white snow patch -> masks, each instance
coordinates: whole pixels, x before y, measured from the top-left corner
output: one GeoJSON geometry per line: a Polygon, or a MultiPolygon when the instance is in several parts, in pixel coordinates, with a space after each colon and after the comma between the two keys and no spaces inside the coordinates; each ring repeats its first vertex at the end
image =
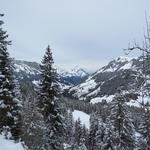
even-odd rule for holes
{"type": "Polygon", "coordinates": [[[39,85],[40,81],[34,80],[33,79],[32,83],[37,86],[39,85]]]}
{"type": "MultiPolygon", "coordinates": [[[[148,102],[150,102],[150,98],[148,97],[143,97],[142,99],[142,96],[139,96],[137,100],[131,100],[128,102],[125,103],[129,106],[140,107],[142,106],[140,105],[144,103],[145,104],[148,102]]],[[[100,97],[96,97],[92,99],[91,99],[90,103],[94,104],[104,101],[104,100],[108,103],[110,103],[113,99],[115,95],[111,95],[109,96],[100,97]]]]}
{"type": "Polygon", "coordinates": [[[14,141],[5,139],[4,136],[0,135],[0,150],[25,150],[21,144],[22,143],[14,143],[14,141]]]}
{"type": "Polygon", "coordinates": [[[104,68],[103,72],[113,72],[117,70],[118,69],[117,66],[115,67],[110,67],[110,68],[105,70],[104,68]]]}
{"type": "Polygon", "coordinates": [[[139,132],[135,132],[135,138],[140,138],[142,136],[139,132]]]}
{"type": "Polygon", "coordinates": [[[90,121],[90,116],[87,114],[81,111],[75,110],[73,112],[73,118],[75,122],[76,120],[80,119],[82,124],[85,125],[88,130],[90,126],[90,122],[89,119],[90,121]]]}
{"type": "MultiPolygon", "coordinates": [[[[100,91],[101,87],[98,87],[98,88],[87,95],[88,97],[97,95],[100,91]]],[[[101,83],[101,85],[102,85],[102,84],[101,83]]]]}
{"type": "Polygon", "coordinates": [[[142,103],[147,104],[145,103],[150,102],[150,98],[148,97],[143,97],[142,99],[142,96],[139,96],[137,100],[131,100],[130,102],[126,102],[128,103],[126,104],[130,106],[141,107],[141,105],[142,103]]]}
{"type": "Polygon", "coordinates": [[[73,87],[70,91],[70,92],[73,91],[79,91],[75,93],[74,96],[76,97],[80,97],[85,94],[89,92],[91,88],[92,90],[97,84],[93,79],[89,79],[87,80],[83,83],[77,86],[73,87]]]}
{"type": "Polygon", "coordinates": [[[114,96],[115,95],[112,95],[108,96],[100,97],[96,97],[92,99],[91,99],[90,103],[94,104],[104,101],[102,100],[106,100],[107,103],[111,102],[114,96]]]}
{"type": "Polygon", "coordinates": [[[128,62],[132,60],[134,58],[132,57],[133,58],[129,57],[121,56],[119,58],[118,56],[115,60],[115,61],[120,62],[124,62],[128,61],[128,62]]]}
{"type": "Polygon", "coordinates": [[[131,69],[132,67],[132,62],[130,60],[130,62],[121,67],[120,69],[126,70],[127,69],[131,69]]]}

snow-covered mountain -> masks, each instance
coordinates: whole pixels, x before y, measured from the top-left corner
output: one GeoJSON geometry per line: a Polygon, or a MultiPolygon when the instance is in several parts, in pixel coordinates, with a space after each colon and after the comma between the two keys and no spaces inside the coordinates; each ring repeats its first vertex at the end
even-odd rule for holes
{"type": "Polygon", "coordinates": [[[124,90],[132,91],[136,87],[141,84],[142,84],[142,79],[139,74],[141,71],[141,70],[143,63],[142,58],[131,58],[123,57],[119,57],[114,60],[110,61],[107,65],[101,68],[93,74],[89,76],[87,80],[84,80],[86,81],[82,83],[69,89],[69,91],[68,91],[70,95],[81,100],[85,100],[93,103],[100,102],[104,100],[111,101],[113,96],[117,91],[119,88],[123,88],[123,90],[124,90]],[[138,83],[137,81],[138,78],[138,83]]]}
{"type": "Polygon", "coordinates": [[[63,77],[70,77],[75,76],[84,77],[88,75],[88,73],[84,70],[80,68],[77,66],[76,65],[73,69],[67,70],[62,69],[58,67],[56,67],[57,69],[58,74],[59,74],[63,77]]]}
{"type": "MultiPolygon", "coordinates": [[[[36,62],[31,62],[19,60],[15,60],[14,62],[15,72],[16,75],[19,80],[24,81],[28,81],[26,80],[33,82],[33,83],[37,83],[39,81],[40,77],[40,67],[38,63],[36,62]]],[[[61,69],[60,67],[55,67],[57,70],[58,75],[60,79],[60,83],[62,87],[76,85],[80,83],[88,77],[88,73],[82,69],[76,66],[76,67],[70,70],[61,69]]]]}
{"type": "Polygon", "coordinates": [[[31,81],[38,81],[39,79],[40,72],[40,68],[39,64],[35,62],[31,62],[19,60],[14,60],[14,71],[18,79],[24,81],[28,80],[31,81]]]}
{"type": "Polygon", "coordinates": [[[86,79],[87,79],[87,78],[89,75],[86,71],[82,69],[77,66],[76,65],[73,69],[67,70],[62,69],[58,67],[55,68],[57,68],[57,72],[60,76],[61,80],[64,81],[65,84],[70,85],[77,85],[86,79]]]}

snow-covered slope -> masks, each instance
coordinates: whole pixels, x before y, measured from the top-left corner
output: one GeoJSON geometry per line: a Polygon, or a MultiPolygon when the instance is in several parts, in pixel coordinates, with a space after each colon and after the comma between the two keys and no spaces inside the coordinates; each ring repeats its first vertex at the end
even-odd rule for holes
{"type": "Polygon", "coordinates": [[[21,144],[22,143],[13,143],[15,142],[11,140],[7,140],[3,137],[5,136],[0,135],[0,150],[25,150],[21,144]]]}
{"type": "Polygon", "coordinates": [[[19,72],[17,73],[22,72],[26,72],[26,74],[35,75],[40,73],[39,68],[40,70],[39,64],[35,62],[30,62],[18,60],[15,60],[14,66],[15,68],[15,72],[19,72]]]}
{"type": "Polygon", "coordinates": [[[135,58],[119,57],[114,60],[110,61],[107,65],[101,68],[96,72],[90,76],[88,78],[86,81],[80,84],[69,89],[69,94],[72,96],[81,100],[85,100],[93,103],[100,102],[104,101],[102,100],[111,101],[113,97],[113,96],[117,91],[118,89],[123,87],[123,90],[133,90],[136,86],[138,83],[138,85],[142,84],[139,82],[137,83],[137,81],[141,67],[142,67],[142,58],[135,58]]]}
{"type": "Polygon", "coordinates": [[[75,122],[76,120],[80,119],[83,126],[84,124],[86,128],[89,129],[90,125],[90,121],[88,120],[90,120],[90,116],[87,114],[81,111],[75,110],[73,112],[73,118],[75,122]]]}

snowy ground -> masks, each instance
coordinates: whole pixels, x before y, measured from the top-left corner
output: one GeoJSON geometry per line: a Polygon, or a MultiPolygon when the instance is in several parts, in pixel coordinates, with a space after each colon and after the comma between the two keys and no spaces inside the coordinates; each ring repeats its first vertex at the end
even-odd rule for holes
{"type": "Polygon", "coordinates": [[[90,116],[87,114],[81,111],[75,110],[73,112],[73,117],[74,121],[78,120],[79,117],[81,121],[81,123],[85,125],[88,130],[90,126],[89,118],[90,120],[90,116]]]}
{"type": "Polygon", "coordinates": [[[104,101],[102,100],[106,100],[107,103],[111,102],[114,96],[115,95],[109,95],[111,96],[98,97],[91,99],[90,103],[94,104],[104,101]]]}
{"type": "MultiPolygon", "coordinates": [[[[143,97],[143,99],[140,95],[137,100],[131,100],[128,102],[126,102],[127,105],[137,107],[141,107],[141,104],[144,103],[146,104],[148,102],[150,102],[150,101],[149,97],[143,97]]],[[[91,99],[90,103],[95,104],[103,101],[104,100],[108,103],[109,103],[113,100],[114,96],[115,95],[112,95],[108,96],[100,97],[96,97],[92,99],[91,99]]]]}
{"type": "Polygon", "coordinates": [[[3,137],[5,136],[0,135],[0,150],[26,150],[22,147],[21,143],[14,143],[14,142],[10,140],[7,140],[3,137]]]}

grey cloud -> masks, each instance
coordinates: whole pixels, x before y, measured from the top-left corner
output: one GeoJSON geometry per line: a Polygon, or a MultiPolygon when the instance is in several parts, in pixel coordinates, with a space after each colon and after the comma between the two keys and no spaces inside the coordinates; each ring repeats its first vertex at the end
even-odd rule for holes
{"type": "Polygon", "coordinates": [[[18,59],[22,59],[40,62],[46,47],[49,43],[54,51],[55,62],[61,66],[65,67],[74,66],[78,63],[81,66],[89,70],[93,68],[90,64],[94,64],[95,68],[100,66],[105,62],[111,59],[124,54],[122,49],[127,47],[129,42],[135,40],[141,40],[145,23],[145,10],[150,17],[150,0],[147,0],[110,0],[54,0],[27,0],[23,1],[17,0],[9,1],[11,0],[1,0],[1,11],[6,14],[4,18],[5,22],[5,27],[8,31],[10,35],[10,39],[13,41],[13,45],[10,47],[11,55],[18,59]]]}

